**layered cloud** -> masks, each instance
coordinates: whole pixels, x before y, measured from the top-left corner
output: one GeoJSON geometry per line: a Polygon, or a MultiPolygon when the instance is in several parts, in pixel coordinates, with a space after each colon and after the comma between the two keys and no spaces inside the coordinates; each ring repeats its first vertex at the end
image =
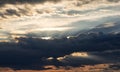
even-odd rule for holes
{"type": "Polygon", "coordinates": [[[35,0],[33,3],[33,0],[31,1],[14,1],[14,0],[10,2],[9,0],[5,1],[1,1],[2,5],[3,3],[4,5],[0,7],[0,26],[1,38],[3,38],[3,36],[8,37],[3,39],[7,41],[13,37],[17,36],[17,37],[29,35],[37,37],[41,37],[45,36],[47,37],[51,36],[56,37],[61,37],[75,34],[80,31],[87,30],[97,27],[99,25],[108,23],[113,22],[118,22],[120,17],[120,8],[119,10],[120,5],[119,0],[60,0],[62,1],[54,0],[35,0]]]}
{"type": "MultiPolygon", "coordinates": [[[[1,5],[3,2],[4,6],[1,7],[0,16],[4,18],[7,16],[13,16],[13,15],[17,16],[30,15],[43,14],[43,13],[55,15],[79,15],[90,12],[94,12],[95,9],[98,10],[102,11],[100,10],[103,9],[108,9],[110,8],[111,10],[111,6],[114,7],[112,6],[117,6],[118,8],[119,4],[119,0],[101,0],[103,1],[99,0],[65,0],[67,1],[62,0],[64,1],[60,0],[62,1],[58,0],[34,0],[36,1],[31,0],[27,1],[29,0],[20,1],[18,0],[16,1],[17,0],[13,1],[15,0],[11,1],[7,0],[8,1],[1,1],[1,5]],[[57,2],[55,1],[60,1],[61,2],[53,3],[51,2],[55,2],[53,1],[57,2]],[[14,3],[15,2],[15,4],[10,4],[13,3],[14,3]],[[35,4],[31,4],[33,3],[35,2],[35,4]],[[23,2],[22,3],[22,4],[19,3],[23,2]],[[45,3],[40,3],[43,2],[45,3]],[[49,8],[48,6],[49,4],[49,8]],[[5,3],[7,4],[4,4],[5,3]]],[[[105,12],[110,10],[103,10],[105,12]]]]}

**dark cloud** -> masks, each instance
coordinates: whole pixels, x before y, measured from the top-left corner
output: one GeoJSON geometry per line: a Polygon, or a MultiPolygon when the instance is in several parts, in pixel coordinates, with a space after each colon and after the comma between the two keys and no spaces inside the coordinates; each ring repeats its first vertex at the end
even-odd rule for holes
{"type": "Polygon", "coordinates": [[[13,15],[20,16],[16,10],[12,9],[7,9],[5,15],[13,15]]]}
{"type": "Polygon", "coordinates": [[[43,3],[47,1],[52,2],[57,2],[62,0],[0,0],[0,4],[2,5],[3,4],[8,4],[6,3],[10,4],[23,3],[43,3]]]}
{"type": "Polygon", "coordinates": [[[0,17],[5,18],[7,18],[7,16],[13,16],[14,15],[20,17],[21,15],[22,14],[23,16],[23,13],[18,13],[15,9],[5,9],[7,10],[3,13],[0,13],[0,17]]]}
{"type": "Polygon", "coordinates": [[[5,12],[1,12],[0,15],[0,17],[5,18],[7,18],[9,15],[11,17],[15,15],[15,16],[20,17],[20,16],[29,15],[30,11],[29,13],[29,9],[25,8],[26,9],[18,8],[18,10],[9,8],[4,10],[6,11],[5,12]]]}
{"type": "Polygon", "coordinates": [[[110,2],[119,2],[120,0],[107,0],[110,2]]]}
{"type": "Polygon", "coordinates": [[[3,13],[0,13],[0,17],[5,18],[6,18],[3,13]]]}
{"type": "MultiPolygon", "coordinates": [[[[119,58],[116,58],[117,57],[119,57],[119,52],[111,53],[107,53],[103,51],[110,50],[118,50],[120,47],[120,42],[119,44],[120,38],[120,34],[114,35],[104,35],[100,33],[100,35],[96,34],[91,33],[93,34],[80,35],[80,36],[76,38],[72,38],[68,39],[67,38],[51,40],[43,40],[36,38],[21,38],[17,39],[20,41],[17,43],[7,43],[1,42],[0,45],[0,58],[1,56],[0,62],[0,66],[8,66],[19,69],[24,68],[30,68],[35,69],[33,68],[37,66],[38,69],[45,65],[53,65],[58,66],[62,65],[65,66],[69,65],[74,66],[78,66],[82,64],[93,64],[107,62],[105,61],[96,61],[93,57],[93,60],[91,59],[80,58],[74,59],[74,56],[72,60],[72,58],[68,58],[66,59],[70,61],[68,62],[69,61],[65,62],[66,63],[57,60],[56,58],[71,54],[71,53],[76,52],[98,52],[92,54],[98,56],[105,58],[107,61],[108,59],[113,60],[114,56],[115,56],[116,59],[115,61],[119,61],[119,58]],[[45,60],[49,57],[53,57],[53,60],[51,61],[45,60]],[[93,61],[92,63],[88,62],[88,60],[93,61]],[[82,61],[80,63],[76,62],[78,61],[82,61]],[[85,37],[80,37],[83,36],[85,37]],[[101,53],[102,52],[104,53],[101,53]]],[[[110,61],[110,62],[114,62],[114,61],[110,61]]]]}
{"type": "MultiPolygon", "coordinates": [[[[54,3],[61,1],[65,1],[63,0],[0,0],[0,5],[9,4],[23,3],[38,3],[51,2],[56,2],[54,3]]],[[[76,0],[77,3],[74,3],[74,5],[79,6],[86,4],[88,4],[94,1],[98,1],[96,0],[76,0]]],[[[113,2],[119,2],[120,0],[108,0],[106,1],[113,2]]],[[[73,0],[69,0],[71,1],[73,0]]]]}

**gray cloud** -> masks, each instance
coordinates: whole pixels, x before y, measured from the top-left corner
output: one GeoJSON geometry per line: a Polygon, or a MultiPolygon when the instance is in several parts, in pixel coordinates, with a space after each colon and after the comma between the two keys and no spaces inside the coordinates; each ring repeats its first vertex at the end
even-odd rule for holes
{"type": "Polygon", "coordinates": [[[7,4],[8,3],[12,4],[19,3],[43,3],[48,1],[51,2],[57,2],[62,0],[0,0],[0,4],[7,4]]]}
{"type": "Polygon", "coordinates": [[[115,35],[102,35],[94,34],[96,35],[89,34],[88,35],[84,35],[84,37],[87,36],[85,39],[82,37],[81,37],[82,35],[81,34],[78,38],[68,39],[65,38],[52,40],[44,40],[36,38],[18,38],[19,42],[18,43],[10,42],[11,43],[0,42],[0,55],[1,59],[0,62],[0,66],[4,65],[6,66],[18,65],[18,69],[19,68],[22,68],[22,66],[28,65],[27,67],[32,67],[30,66],[37,65],[42,66],[51,64],[54,65],[58,66],[61,65],[65,66],[68,65],[73,66],[77,66],[87,64],[95,64],[100,63],[113,62],[117,62],[120,60],[119,55],[120,55],[118,50],[120,46],[119,47],[119,42],[120,38],[119,34],[115,35]],[[89,58],[74,57],[69,56],[64,59],[64,62],[58,61],[56,58],[71,54],[74,52],[86,52],[90,53],[90,56],[93,55],[93,59],[91,56],[90,60],[89,58]],[[45,60],[45,58],[49,58],[47,57],[51,57],[55,58],[51,61],[50,62],[45,60]],[[102,58],[106,60],[105,61],[101,59],[98,58],[102,58]],[[116,60],[111,59],[113,58],[116,58],[116,60]],[[112,52],[108,52],[109,49],[112,52]],[[92,61],[90,62],[88,62],[88,60],[92,61]],[[78,63],[79,61],[79,65],[78,63]],[[21,66],[19,66],[20,64],[21,66]],[[84,39],[81,39],[82,38],[84,39]],[[117,51],[114,51],[115,50],[117,51]]]}
{"type": "Polygon", "coordinates": [[[110,2],[119,2],[120,0],[107,0],[110,2]]]}
{"type": "Polygon", "coordinates": [[[13,15],[20,16],[16,10],[12,9],[7,9],[5,15],[13,15]]]}

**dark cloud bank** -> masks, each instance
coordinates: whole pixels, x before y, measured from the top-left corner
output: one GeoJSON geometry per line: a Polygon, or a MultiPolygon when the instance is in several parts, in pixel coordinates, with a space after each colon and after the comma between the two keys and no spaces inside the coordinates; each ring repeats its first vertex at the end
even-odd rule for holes
{"type": "Polygon", "coordinates": [[[112,62],[115,63],[119,62],[120,58],[119,59],[120,54],[119,50],[120,46],[120,34],[104,34],[101,32],[97,33],[83,34],[81,34],[77,37],[69,38],[71,39],[64,38],[60,39],[48,40],[43,40],[36,38],[29,37],[27,38],[18,38],[19,42],[17,43],[7,43],[1,42],[0,45],[0,66],[5,67],[11,67],[15,69],[42,69],[42,66],[47,65],[64,66],[78,66],[86,64],[91,64],[104,63],[108,63],[112,62]],[[66,62],[62,62],[57,60],[56,58],[63,56],[68,55],[74,52],[87,52],[100,57],[104,58],[105,60],[84,59],[80,58],[78,62],[76,60],[67,58],[63,60],[68,61],[66,62]],[[50,61],[48,61],[45,59],[49,57],[53,57],[54,59],[50,61]]]}
{"type": "Polygon", "coordinates": [[[62,0],[0,0],[0,4],[10,4],[23,3],[43,3],[48,1],[51,2],[58,2],[62,0]]]}

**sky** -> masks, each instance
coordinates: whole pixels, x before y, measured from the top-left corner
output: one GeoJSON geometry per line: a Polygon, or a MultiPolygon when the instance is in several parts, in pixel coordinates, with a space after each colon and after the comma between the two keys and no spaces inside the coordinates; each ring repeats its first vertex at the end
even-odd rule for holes
{"type": "Polygon", "coordinates": [[[111,69],[111,64],[116,65],[119,71],[120,67],[119,69],[120,62],[119,64],[120,58],[120,41],[120,0],[0,0],[0,56],[1,58],[0,63],[0,67],[7,67],[11,69],[9,70],[16,69],[26,69],[30,70],[35,69],[40,69],[38,70],[46,69],[48,69],[44,67],[47,65],[53,65],[59,68],[59,66],[69,66],[76,67],[85,65],[85,69],[87,66],[89,71],[89,67],[97,68],[96,67],[96,65],[102,64],[106,64],[109,66],[107,70],[111,69]],[[95,67],[94,66],[90,65],[95,65],[95,67]]]}
{"type": "Polygon", "coordinates": [[[81,31],[88,30],[95,28],[100,25],[104,24],[108,27],[112,25],[112,23],[114,27],[114,22],[118,22],[120,17],[120,4],[119,0],[34,0],[36,1],[30,0],[20,0],[22,1],[16,0],[6,0],[8,1],[1,0],[0,15],[0,38],[5,40],[2,41],[9,41],[15,37],[19,37],[21,36],[25,37],[27,35],[31,35],[35,37],[55,37],[59,38],[64,36],[73,35],[81,31]],[[60,36],[55,36],[58,35],[60,36]],[[59,31],[59,35],[58,33],[59,31]]]}

